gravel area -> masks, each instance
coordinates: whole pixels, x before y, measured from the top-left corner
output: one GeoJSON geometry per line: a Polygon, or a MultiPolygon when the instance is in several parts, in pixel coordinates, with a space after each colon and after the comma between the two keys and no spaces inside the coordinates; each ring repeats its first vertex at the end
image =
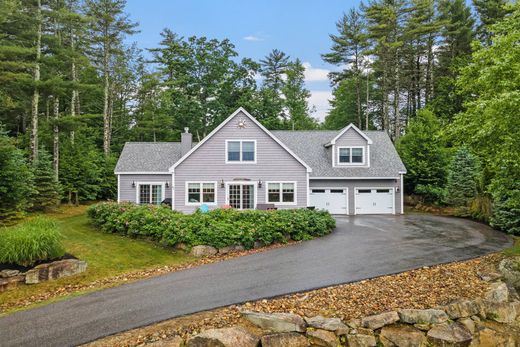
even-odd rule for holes
{"type": "Polygon", "coordinates": [[[265,312],[291,312],[310,317],[317,315],[340,318],[345,321],[398,308],[430,308],[443,305],[457,298],[475,299],[481,297],[488,288],[488,283],[480,278],[479,273],[493,272],[502,255],[494,254],[472,260],[422,268],[394,275],[385,276],[353,283],[289,295],[278,298],[236,305],[169,320],[150,326],[136,329],[92,342],[87,346],[138,346],[179,335],[185,338],[206,329],[226,327],[238,324],[253,329],[240,315],[241,309],[265,312]]]}

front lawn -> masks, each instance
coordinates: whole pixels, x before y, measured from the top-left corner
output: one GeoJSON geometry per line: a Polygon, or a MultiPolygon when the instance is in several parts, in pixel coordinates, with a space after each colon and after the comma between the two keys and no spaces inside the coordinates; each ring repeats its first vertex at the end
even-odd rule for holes
{"type": "Polygon", "coordinates": [[[0,314],[12,311],[14,306],[18,307],[25,306],[34,302],[47,302],[55,297],[60,293],[67,293],[63,297],[119,284],[125,282],[125,278],[107,281],[107,279],[131,272],[163,266],[174,266],[194,261],[195,259],[181,252],[175,252],[154,243],[102,232],[93,227],[87,218],[84,205],[79,207],[67,207],[56,213],[47,216],[55,219],[64,238],[63,243],[67,252],[88,263],[87,271],[78,275],[35,285],[22,286],[16,289],[0,293],[0,314]]]}

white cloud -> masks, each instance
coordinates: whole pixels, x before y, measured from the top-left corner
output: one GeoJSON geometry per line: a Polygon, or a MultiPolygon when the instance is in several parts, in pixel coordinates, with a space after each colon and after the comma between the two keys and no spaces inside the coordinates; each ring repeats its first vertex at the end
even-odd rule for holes
{"type": "Polygon", "coordinates": [[[305,68],[305,80],[309,82],[312,81],[327,81],[328,79],[328,74],[331,70],[317,68],[313,68],[311,64],[309,62],[305,62],[302,64],[305,68]]]}
{"type": "Polygon", "coordinates": [[[308,101],[310,107],[315,108],[315,112],[314,117],[316,117],[319,121],[323,121],[328,112],[330,108],[329,100],[333,99],[332,98],[332,91],[311,91],[311,95],[308,101]]]}
{"type": "Polygon", "coordinates": [[[263,41],[264,39],[260,37],[252,35],[247,35],[249,36],[245,36],[243,39],[247,41],[263,41]]]}

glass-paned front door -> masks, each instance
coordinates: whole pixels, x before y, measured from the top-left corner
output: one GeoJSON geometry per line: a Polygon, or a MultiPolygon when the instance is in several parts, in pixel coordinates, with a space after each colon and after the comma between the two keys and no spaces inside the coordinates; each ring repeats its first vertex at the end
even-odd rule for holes
{"type": "Polygon", "coordinates": [[[229,205],[234,208],[239,209],[252,209],[255,207],[254,204],[255,197],[254,196],[254,184],[229,184],[228,187],[228,195],[229,205]]]}

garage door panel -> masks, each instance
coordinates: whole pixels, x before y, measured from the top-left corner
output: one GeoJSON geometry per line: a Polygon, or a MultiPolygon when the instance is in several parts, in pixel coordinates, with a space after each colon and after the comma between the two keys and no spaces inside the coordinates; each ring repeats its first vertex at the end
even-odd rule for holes
{"type": "Polygon", "coordinates": [[[310,202],[311,206],[315,206],[315,208],[328,210],[331,214],[346,214],[348,209],[347,210],[348,202],[347,198],[348,190],[345,188],[334,188],[330,189],[317,188],[311,189],[310,198],[310,202]]]}
{"type": "Polygon", "coordinates": [[[355,193],[355,204],[356,214],[390,214],[394,213],[394,206],[395,202],[394,191],[392,188],[356,188],[355,193]]]}

